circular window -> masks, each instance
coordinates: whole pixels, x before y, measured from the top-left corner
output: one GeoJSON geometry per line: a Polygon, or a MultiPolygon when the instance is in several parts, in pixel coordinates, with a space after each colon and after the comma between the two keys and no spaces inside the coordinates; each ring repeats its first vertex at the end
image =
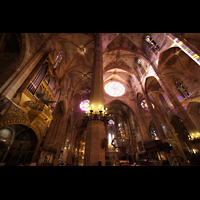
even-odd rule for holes
{"type": "Polygon", "coordinates": [[[89,105],[90,101],[88,100],[83,100],[80,104],[80,109],[83,111],[88,111],[89,109],[89,105]]]}
{"type": "Polygon", "coordinates": [[[123,95],[125,91],[125,88],[121,83],[117,82],[110,82],[106,84],[104,90],[105,88],[106,93],[110,95],[110,96],[114,96],[115,97],[123,95]]]}

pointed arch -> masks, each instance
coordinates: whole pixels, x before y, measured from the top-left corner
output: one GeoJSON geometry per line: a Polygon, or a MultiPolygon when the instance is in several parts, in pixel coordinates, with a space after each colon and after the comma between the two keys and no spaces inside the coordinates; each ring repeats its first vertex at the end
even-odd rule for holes
{"type": "Polygon", "coordinates": [[[107,66],[104,67],[104,73],[112,69],[116,69],[115,68],[123,70],[130,74],[136,74],[136,71],[133,69],[123,61],[121,60],[117,60],[119,61],[114,61],[110,62],[107,66]]]}

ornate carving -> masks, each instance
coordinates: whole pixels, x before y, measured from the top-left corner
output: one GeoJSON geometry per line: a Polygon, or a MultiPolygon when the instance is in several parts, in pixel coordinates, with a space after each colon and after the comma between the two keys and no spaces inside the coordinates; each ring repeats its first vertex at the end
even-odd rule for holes
{"type": "Polygon", "coordinates": [[[21,124],[26,126],[30,126],[35,132],[39,140],[45,133],[46,132],[47,122],[44,123],[44,120],[40,117],[39,116],[35,118],[32,122],[31,124],[30,121],[28,113],[27,113],[13,104],[9,107],[11,108],[5,114],[0,121],[0,127],[2,127],[11,124],[21,124]]]}
{"type": "Polygon", "coordinates": [[[12,124],[21,124],[26,125],[28,126],[30,122],[28,118],[28,114],[13,104],[12,104],[9,110],[8,111],[3,117],[0,122],[0,127],[5,125],[12,124]]]}
{"type": "Polygon", "coordinates": [[[1,97],[0,102],[0,118],[3,114],[4,116],[4,114],[10,105],[11,103],[11,101],[5,97],[1,97]]]}
{"type": "Polygon", "coordinates": [[[39,139],[41,142],[41,140],[44,135],[46,131],[46,126],[39,121],[35,121],[35,122],[30,125],[30,126],[35,132],[38,137],[38,141],[39,139]]]}
{"type": "Polygon", "coordinates": [[[33,102],[35,101],[27,101],[22,105],[25,107],[30,107],[30,108],[35,110],[42,111],[45,106],[44,104],[33,102]]]}

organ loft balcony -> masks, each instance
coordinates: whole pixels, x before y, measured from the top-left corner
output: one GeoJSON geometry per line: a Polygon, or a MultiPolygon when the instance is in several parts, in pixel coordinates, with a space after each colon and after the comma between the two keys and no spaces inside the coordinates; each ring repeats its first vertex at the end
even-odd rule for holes
{"type": "Polygon", "coordinates": [[[55,96],[54,95],[45,82],[46,81],[42,81],[39,86],[40,88],[39,92],[37,92],[33,95],[26,87],[24,90],[18,91],[12,100],[16,104],[23,110],[28,113],[30,123],[34,121],[36,118],[44,124],[49,127],[50,123],[53,118],[53,114],[52,114],[54,110],[53,104],[55,103],[54,98],[55,100],[55,96]]]}

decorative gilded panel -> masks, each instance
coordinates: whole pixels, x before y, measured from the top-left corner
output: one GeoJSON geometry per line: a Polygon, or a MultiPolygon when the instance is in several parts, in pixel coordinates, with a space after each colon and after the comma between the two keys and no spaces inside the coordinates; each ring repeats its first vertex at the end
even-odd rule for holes
{"type": "Polygon", "coordinates": [[[26,125],[28,126],[30,122],[28,118],[28,114],[13,104],[12,104],[9,110],[5,114],[2,118],[0,122],[0,127],[10,124],[21,124],[26,125]]]}
{"type": "Polygon", "coordinates": [[[43,135],[44,137],[44,135],[46,131],[46,126],[39,121],[35,121],[35,122],[30,125],[30,126],[35,132],[38,137],[38,141],[39,139],[41,142],[43,135]]]}

